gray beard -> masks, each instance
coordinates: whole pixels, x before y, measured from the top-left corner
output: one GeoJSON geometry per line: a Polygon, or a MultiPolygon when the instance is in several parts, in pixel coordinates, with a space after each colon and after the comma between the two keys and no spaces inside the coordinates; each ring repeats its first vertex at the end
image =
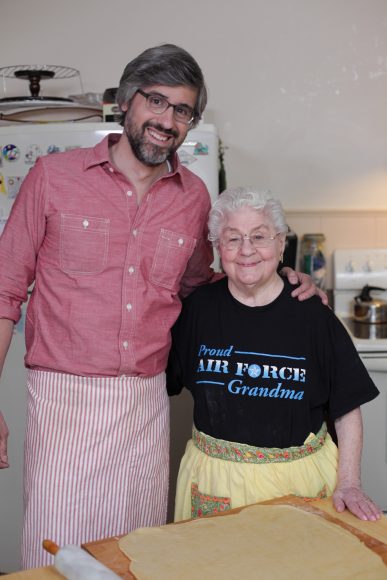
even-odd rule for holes
{"type": "Polygon", "coordinates": [[[139,141],[128,135],[128,139],[135,157],[141,162],[148,166],[158,166],[164,163],[168,158],[170,154],[168,150],[160,150],[161,148],[155,145],[145,144],[139,141]]]}
{"type": "Polygon", "coordinates": [[[162,147],[152,144],[147,143],[144,138],[144,127],[142,130],[138,131],[131,127],[130,119],[127,125],[126,124],[124,130],[134,155],[141,162],[146,165],[151,167],[158,166],[164,163],[176,149],[172,146],[168,148],[162,147]]]}

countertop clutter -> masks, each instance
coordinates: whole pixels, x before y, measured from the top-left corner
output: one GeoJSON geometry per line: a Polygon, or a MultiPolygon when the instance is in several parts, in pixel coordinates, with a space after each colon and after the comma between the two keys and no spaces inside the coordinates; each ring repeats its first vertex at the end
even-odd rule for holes
{"type": "MultiPolygon", "coordinates": [[[[365,522],[358,519],[347,511],[341,514],[337,513],[333,506],[330,498],[326,499],[309,501],[291,496],[287,496],[262,503],[266,505],[285,505],[292,506],[317,515],[332,523],[345,529],[360,539],[366,547],[381,557],[386,566],[386,579],[387,577],[387,516],[376,522],[365,522]]],[[[130,561],[121,551],[118,546],[119,538],[115,537],[85,544],[83,548],[125,580],[136,580],[129,570],[130,561]]],[[[58,579],[63,578],[54,567],[47,567],[12,574],[6,577],[15,580],[33,580],[58,579]]],[[[230,514],[237,512],[244,508],[239,508],[217,517],[226,517],[230,514]]],[[[177,526],[181,524],[170,524],[177,526]]]]}

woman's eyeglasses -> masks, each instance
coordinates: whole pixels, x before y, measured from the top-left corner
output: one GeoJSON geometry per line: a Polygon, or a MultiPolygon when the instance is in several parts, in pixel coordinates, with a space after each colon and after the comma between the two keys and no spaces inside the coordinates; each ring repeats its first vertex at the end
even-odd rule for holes
{"type": "Polygon", "coordinates": [[[254,248],[262,248],[269,247],[277,237],[280,234],[278,233],[274,236],[266,236],[260,233],[254,233],[250,235],[245,235],[234,233],[226,233],[221,236],[220,240],[220,244],[228,250],[237,250],[241,249],[245,240],[249,240],[254,248]]]}

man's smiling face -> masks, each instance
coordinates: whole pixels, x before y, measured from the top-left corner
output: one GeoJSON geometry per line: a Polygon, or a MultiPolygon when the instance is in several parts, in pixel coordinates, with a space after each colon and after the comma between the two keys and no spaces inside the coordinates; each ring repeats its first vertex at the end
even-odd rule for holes
{"type": "MultiPolygon", "coordinates": [[[[148,109],[146,97],[136,92],[129,106],[122,106],[123,111],[127,110],[124,126],[125,132],[133,152],[137,159],[146,165],[151,166],[161,165],[183,142],[190,127],[175,120],[173,107],[169,107],[162,114],[156,114],[148,109]]],[[[164,97],[173,105],[184,104],[194,109],[197,97],[197,90],[187,86],[173,86],[155,85],[146,88],[147,93],[157,94],[164,97]]]]}

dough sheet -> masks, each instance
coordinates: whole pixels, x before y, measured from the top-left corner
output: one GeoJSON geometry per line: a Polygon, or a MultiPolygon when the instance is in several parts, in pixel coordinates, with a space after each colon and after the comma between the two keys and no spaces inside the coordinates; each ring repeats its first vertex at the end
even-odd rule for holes
{"type": "Polygon", "coordinates": [[[133,531],[119,541],[119,547],[132,561],[130,569],[138,580],[298,580],[304,579],[323,580],[331,579],[344,580],[387,580],[387,568],[380,557],[369,549],[355,536],[341,527],[326,520],[322,517],[290,506],[270,506],[259,505],[247,507],[237,514],[199,519],[179,524],[162,526],[157,528],[143,528],[133,531]]]}

